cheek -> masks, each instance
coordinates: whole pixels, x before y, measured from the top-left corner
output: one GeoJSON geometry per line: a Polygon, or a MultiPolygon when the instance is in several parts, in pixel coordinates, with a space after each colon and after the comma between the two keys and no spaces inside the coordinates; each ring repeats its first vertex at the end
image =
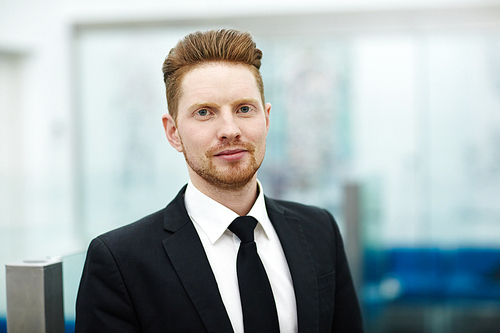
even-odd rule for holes
{"type": "Polygon", "coordinates": [[[256,121],[250,126],[251,134],[254,140],[256,141],[265,140],[268,131],[267,129],[266,122],[265,118],[263,118],[256,121]]]}
{"type": "Polygon", "coordinates": [[[263,158],[265,154],[266,146],[266,132],[259,131],[261,132],[255,134],[257,135],[254,138],[253,143],[255,146],[256,152],[256,156],[259,156],[259,158],[263,158]]]}
{"type": "Polygon", "coordinates": [[[201,135],[203,132],[199,130],[184,129],[180,134],[180,135],[184,149],[193,152],[201,151],[205,149],[207,145],[207,141],[205,137],[201,135]]]}
{"type": "Polygon", "coordinates": [[[255,136],[256,141],[260,142],[261,144],[265,144],[268,132],[266,128],[267,127],[260,127],[261,130],[256,133],[255,136]]]}

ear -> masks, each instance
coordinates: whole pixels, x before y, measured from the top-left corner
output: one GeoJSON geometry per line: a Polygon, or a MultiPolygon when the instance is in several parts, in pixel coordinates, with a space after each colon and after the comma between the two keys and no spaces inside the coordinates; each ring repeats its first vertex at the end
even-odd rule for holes
{"type": "Polygon", "coordinates": [[[271,106],[273,106],[269,103],[266,103],[264,107],[265,116],[266,120],[266,131],[270,130],[269,129],[270,123],[270,114],[271,106]]]}
{"type": "Polygon", "coordinates": [[[183,150],[182,142],[180,137],[178,131],[176,124],[174,120],[170,114],[164,114],[162,117],[163,126],[165,131],[166,136],[168,140],[172,147],[176,149],[177,151],[182,152],[183,150]]]}

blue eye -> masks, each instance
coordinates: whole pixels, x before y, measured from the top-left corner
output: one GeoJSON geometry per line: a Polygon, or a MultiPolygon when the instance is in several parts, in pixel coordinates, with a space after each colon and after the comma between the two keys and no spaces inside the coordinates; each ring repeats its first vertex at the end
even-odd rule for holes
{"type": "Polygon", "coordinates": [[[240,112],[245,113],[247,113],[252,109],[248,106],[243,106],[240,108],[240,112]]]}
{"type": "Polygon", "coordinates": [[[205,116],[209,114],[208,110],[204,109],[200,109],[202,110],[197,111],[197,114],[201,116],[205,116]]]}

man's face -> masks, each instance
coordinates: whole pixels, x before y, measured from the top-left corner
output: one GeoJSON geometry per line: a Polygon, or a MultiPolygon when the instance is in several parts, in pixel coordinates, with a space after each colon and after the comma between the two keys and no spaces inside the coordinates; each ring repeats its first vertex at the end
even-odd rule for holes
{"type": "Polygon", "coordinates": [[[193,184],[203,186],[210,185],[226,189],[238,189],[247,184],[256,177],[256,173],[264,158],[266,137],[268,132],[270,104],[263,105],[253,72],[245,65],[217,62],[198,65],[186,74],[182,80],[176,124],[169,115],[165,115],[163,120],[168,139],[172,146],[184,154],[193,184]]]}

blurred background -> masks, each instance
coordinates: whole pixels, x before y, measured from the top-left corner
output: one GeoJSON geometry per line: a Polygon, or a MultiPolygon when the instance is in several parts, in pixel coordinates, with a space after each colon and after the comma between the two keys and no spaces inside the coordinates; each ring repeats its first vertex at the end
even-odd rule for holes
{"type": "Polygon", "coordinates": [[[66,331],[73,331],[75,297],[88,242],[98,234],[128,223],[165,206],[188,180],[183,157],[167,144],[160,119],[166,110],[161,68],[165,56],[180,38],[191,31],[225,27],[251,31],[264,54],[262,69],[267,101],[273,103],[266,159],[259,174],[268,196],[319,205],[332,211],[342,230],[363,310],[367,332],[380,333],[434,332],[500,333],[500,1],[463,0],[357,0],[233,1],[225,0],[143,1],[0,0],[0,265],[0,332],[6,332],[5,263],[63,255],[66,331]]]}

